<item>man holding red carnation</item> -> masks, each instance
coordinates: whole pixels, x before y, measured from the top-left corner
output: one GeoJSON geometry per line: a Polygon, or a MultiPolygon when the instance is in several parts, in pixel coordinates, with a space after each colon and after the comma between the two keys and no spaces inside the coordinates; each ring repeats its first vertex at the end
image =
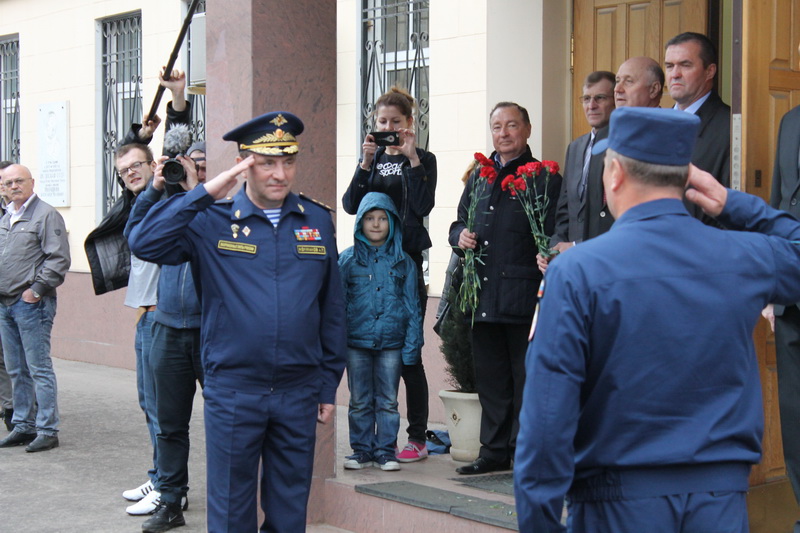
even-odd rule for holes
{"type": "Polygon", "coordinates": [[[490,127],[495,151],[488,158],[476,153],[477,168],[469,179],[458,206],[458,219],[450,226],[449,243],[459,251],[471,250],[476,259],[477,298],[473,309],[472,340],[477,390],[482,408],[480,455],[474,462],[456,469],[459,474],[476,474],[509,469],[514,454],[525,373],[524,361],[529,329],[537,301],[537,289],[542,277],[537,267],[537,244],[531,223],[520,197],[522,191],[535,194],[527,197],[546,205],[542,216],[543,230],[547,235],[553,234],[556,204],[562,180],[554,163],[533,173],[529,163],[538,163],[526,142],[532,131],[527,109],[513,102],[499,102],[490,113],[490,127]]]}

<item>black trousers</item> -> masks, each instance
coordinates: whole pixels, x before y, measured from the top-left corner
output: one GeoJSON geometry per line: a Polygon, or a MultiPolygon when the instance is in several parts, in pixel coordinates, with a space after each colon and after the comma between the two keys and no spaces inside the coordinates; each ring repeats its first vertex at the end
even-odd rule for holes
{"type": "Polygon", "coordinates": [[[201,362],[200,328],[178,329],[155,322],[153,329],[153,339],[150,359],[156,392],[156,409],[160,428],[156,438],[158,469],[158,479],[155,486],[161,493],[162,500],[168,503],[177,503],[188,490],[189,427],[197,382],[203,385],[204,374],[201,362]]]}
{"type": "Polygon", "coordinates": [[[476,384],[482,411],[480,435],[481,447],[480,456],[498,462],[503,462],[513,458],[519,426],[518,422],[525,379],[525,356],[528,344],[527,336],[530,329],[529,325],[487,323],[476,322],[472,329],[473,357],[475,365],[476,384]]]}
{"type": "MultiPolygon", "coordinates": [[[[421,357],[417,365],[403,365],[401,377],[406,389],[406,400],[408,427],[407,431],[409,440],[422,444],[426,443],[426,434],[429,411],[429,392],[427,380],[421,357]]],[[[422,321],[424,326],[424,321],[428,297],[422,270],[422,253],[418,254],[409,254],[414,261],[417,267],[419,302],[422,321]]]]}
{"type": "Polygon", "coordinates": [[[800,310],[795,304],[786,308],[782,316],[776,316],[775,324],[776,328],[775,334],[779,393],[779,403],[783,448],[787,474],[791,482],[796,499],[800,505],[800,310]]]}

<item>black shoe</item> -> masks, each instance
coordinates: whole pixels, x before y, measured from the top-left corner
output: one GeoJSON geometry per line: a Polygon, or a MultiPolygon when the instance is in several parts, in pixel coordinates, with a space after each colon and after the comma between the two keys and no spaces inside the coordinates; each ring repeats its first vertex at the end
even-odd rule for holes
{"type": "Polygon", "coordinates": [[[499,462],[482,457],[480,457],[471,464],[457,468],[456,473],[464,475],[469,475],[482,474],[497,471],[510,470],[510,465],[508,460],[499,462]]]}
{"type": "Polygon", "coordinates": [[[12,423],[13,415],[13,409],[6,409],[3,414],[3,420],[8,431],[13,431],[16,425],[12,423]]]}
{"type": "Polygon", "coordinates": [[[25,451],[31,453],[49,450],[59,446],[59,441],[57,436],[39,435],[26,447],[25,451]]]}
{"type": "Polygon", "coordinates": [[[143,533],[157,533],[167,531],[176,527],[185,526],[185,521],[180,503],[174,503],[170,504],[162,501],[159,505],[152,517],[151,517],[142,524],[142,529],[143,533]]]}
{"type": "Polygon", "coordinates": [[[14,430],[4,439],[0,441],[0,448],[19,446],[29,444],[37,438],[37,433],[25,433],[14,430]]]}

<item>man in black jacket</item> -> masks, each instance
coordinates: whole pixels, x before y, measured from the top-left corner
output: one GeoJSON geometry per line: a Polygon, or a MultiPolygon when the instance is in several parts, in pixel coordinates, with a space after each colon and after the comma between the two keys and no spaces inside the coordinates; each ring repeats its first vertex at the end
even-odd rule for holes
{"type": "MultiPolygon", "coordinates": [[[[137,388],[139,403],[144,412],[153,449],[153,466],[148,471],[148,480],[137,488],[124,491],[122,496],[133,503],[125,511],[132,515],[144,515],[154,513],[160,503],[160,494],[155,488],[158,477],[158,460],[156,439],[159,429],[155,398],[155,382],[150,360],[152,340],[151,332],[156,308],[156,289],[158,282],[159,266],[140,260],[132,255],[123,233],[136,197],[145,190],[152,177],[157,164],[148,145],[161,120],[157,116],[143,124],[134,124],[115,152],[115,163],[117,178],[123,189],[122,195],[97,228],[86,237],[85,248],[91,272],[95,293],[99,295],[128,286],[124,305],[137,309],[136,336],[135,348],[136,352],[137,388]]],[[[189,104],[185,99],[185,73],[173,69],[169,79],[164,79],[162,72],[159,76],[160,84],[169,89],[173,100],[167,104],[167,130],[174,124],[188,124],[192,115],[189,104]]]]}
{"type": "MultiPolygon", "coordinates": [[[[710,173],[724,186],[730,186],[730,107],[724,103],[713,88],[717,70],[717,55],[715,47],[708,37],[699,33],[685,32],[674,37],[667,42],[664,63],[668,90],[671,97],[676,101],[675,108],[697,115],[701,121],[696,144],[692,156],[692,164],[710,173]]],[[[684,204],[692,215],[708,224],[717,225],[710,217],[705,216],[697,206],[685,200],[684,204]]]]}
{"type": "MultiPolygon", "coordinates": [[[[537,246],[532,235],[528,220],[516,196],[501,186],[504,178],[514,175],[520,166],[536,161],[526,143],[531,134],[531,124],[527,110],[515,103],[502,102],[497,104],[490,114],[490,129],[495,150],[490,157],[498,176],[478,203],[474,231],[469,231],[465,224],[473,184],[480,174],[480,168],[470,177],[458,207],[458,220],[450,226],[449,243],[460,250],[475,249],[480,261],[476,269],[481,281],[478,307],[475,311],[472,329],[472,341],[477,390],[482,408],[480,456],[472,463],[458,468],[458,474],[480,474],[509,468],[514,453],[525,375],[524,361],[529,329],[537,301],[537,289],[542,278],[536,263],[537,246]]],[[[540,186],[540,191],[548,197],[549,205],[545,225],[546,236],[554,234],[555,210],[562,180],[559,174],[550,177],[546,190],[540,186]]],[[[539,184],[544,178],[540,175],[535,178],[539,184]]],[[[527,187],[533,187],[530,179],[527,187]]]]}
{"type": "MultiPolygon", "coordinates": [[[[787,306],[769,304],[763,313],[770,322],[775,335],[775,340],[778,376],[778,389],[783,451],[787,475],[791,482],[796,500],[800,505],[800,415],[800,324],[800,302],[787,306]]],[[[770,205],[774,208],[782,210],[800,218],[800,111],[800,105],[786,112],[781,121],[778,134],[771,189],[770,205]]],[[[800,518],[795,524],[793,532],[800,533],[800,518]]]]}

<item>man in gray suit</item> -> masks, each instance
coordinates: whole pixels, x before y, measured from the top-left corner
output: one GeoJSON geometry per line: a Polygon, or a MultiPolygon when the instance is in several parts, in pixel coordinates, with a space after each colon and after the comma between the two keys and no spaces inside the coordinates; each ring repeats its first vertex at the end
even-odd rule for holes
{"type": "MultiPolygon", "coordinates": [[[[787,474],[791,482],[797,502],[800,506],[800,303],[789,306],[770,305],[763,312],[764,316],[770,320],[775,336],[778,375],[779,403],[783,448],[787,474]]],[[[782,119],[778,135],[772,182],[770,203],[772,207],[786,211],[800,218],[800,105],[789,111],[782,119]]],[[[800,520],[794,525],[794,533],[800,533],[800,520]]]]}
{"type": "MultiPolygon", "coordinates": [[[[592,128],[591,132],[577,138],[570,143],[566,153],[564,175],[557,208],[555,233],[551,238],[551,246],[559,252],[563,251],[582,241],[596,236],[608,230],[613,220],[611,216],[604,212],[594,213],[603,206],[602,189],[592,178],[602,177],[602,155],[592,156],[591,149],[595,142],[607,137],[607,127],[611,113],[615,109],[614,96],[615,74],[607,71],[594,71],[586,77],[580,98],[587,121],[592,128]],[[595,159],[598,160],[593,168],[591,161],[595,159]],[[607,218],[607,224],[602,224],[603,218],[607,218]]],[[[541,271],[545,272],[549,260],[538,254],[537,263],[541,271]]]]}

